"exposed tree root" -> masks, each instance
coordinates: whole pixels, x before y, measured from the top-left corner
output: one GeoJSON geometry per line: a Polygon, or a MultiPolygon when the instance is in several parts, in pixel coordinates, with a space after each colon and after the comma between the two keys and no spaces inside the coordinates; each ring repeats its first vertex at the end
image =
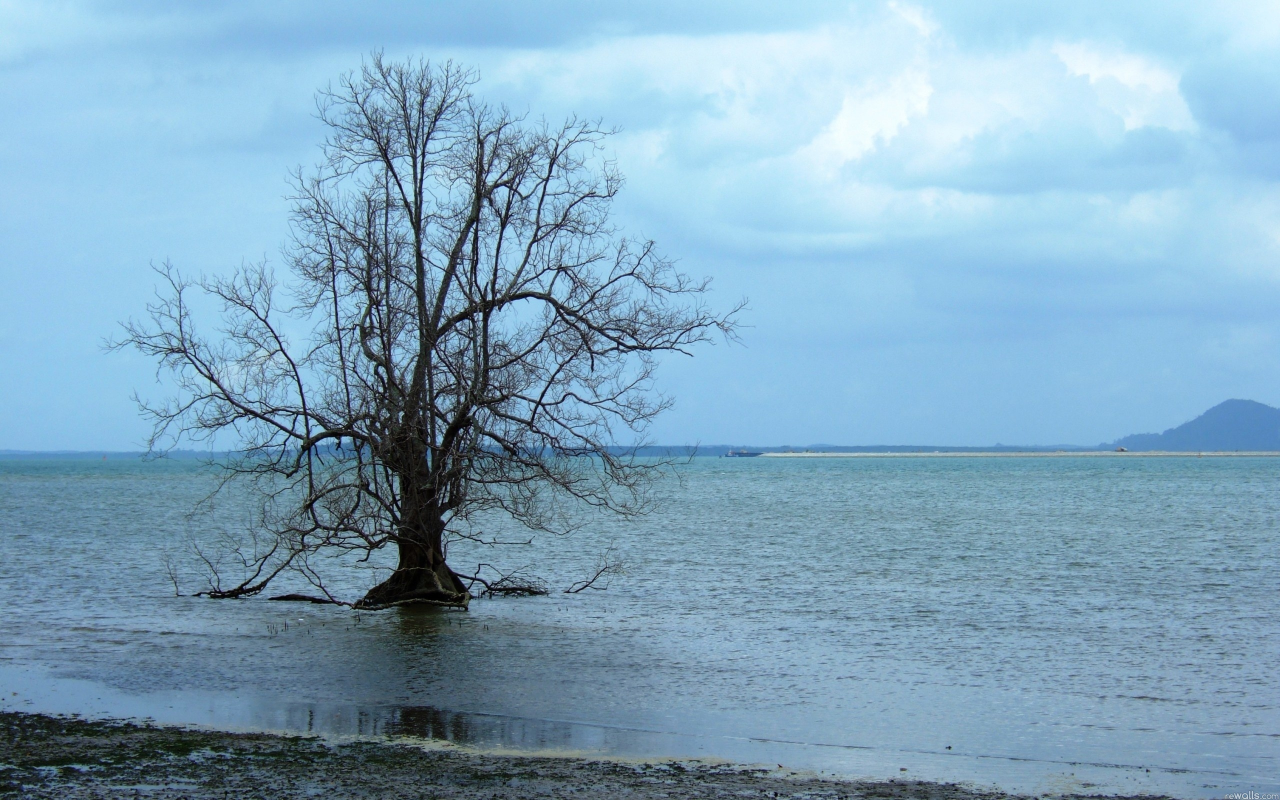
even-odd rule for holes
{"type": "Polygon", "coordinates": [[[350,607],[363,611],[374,611],[403,606],[425,605],[446,608],[456,608],[462,610],[467,610],[471,596],[468,592],[454,599],[444,600],[426,597],[417,597],[405,598],[378,604],[371,603],[363,599],[350,607]]]}
{"type": "Polygon", "coordinates": [[[441,561],[436,567],[399,568],[387,580],[372,589],[352,607],[362,610],[377,610],[396,606],[421,604],[466,609],[471,599],[469,591],[459,578],[441,561]]]}

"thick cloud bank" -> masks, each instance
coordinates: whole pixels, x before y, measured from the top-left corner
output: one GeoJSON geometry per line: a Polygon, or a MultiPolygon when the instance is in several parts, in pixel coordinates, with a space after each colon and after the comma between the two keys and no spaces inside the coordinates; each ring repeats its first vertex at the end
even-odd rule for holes
{"type": "Polygon", "coordinates": [[[12,421],[0,448],[127,447],[143,435],[127,398],[132,386],[153,392],[148,364],[96,351],[114,321],[139,311],[152,283],[146,263],[166,257],[191,270],[214,270],[276,253],[287,232],[286,170],[316,158],[312,92],[372,49],[462,60],[481,68],[485,94],[534,115],[599,117],[620,128],[611,153],[630,180],[618,212],[627,229],[655,238],[690,271],[712,274],[725,301],[751,298],[743,346],[720,347],[667,365],[665,385],[680,401],[654,434],[662,442],[985,444],[1094,442],[1178,424],[1228,396],[1280,401],[1280,12],[1271,4],[1079,4],[1044,10],[1022,3],[906,3],[741,5],[656,3],[624,13],[575,2],[544,4],[383,4],[372,10],[343,5],[225,3],[182,12],[165,3],[0,3],[0,95],[8,123],[0,129],[0,234],[6,242],[0,312],[0,410],[12,421]]]}

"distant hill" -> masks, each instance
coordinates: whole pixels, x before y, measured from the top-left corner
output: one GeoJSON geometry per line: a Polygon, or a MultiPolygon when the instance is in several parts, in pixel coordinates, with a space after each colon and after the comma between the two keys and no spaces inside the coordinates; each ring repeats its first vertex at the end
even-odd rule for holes
{"type": "Polygon", "coordinates": [[[1255,401],[1232,399],[1215,406],[1193,420],[1159,434],[1139,434],[1127,436],[1103,447],[1111,448],[1123,447],[1131,451],[1280,451],[1280,410],[1255,401]]]}

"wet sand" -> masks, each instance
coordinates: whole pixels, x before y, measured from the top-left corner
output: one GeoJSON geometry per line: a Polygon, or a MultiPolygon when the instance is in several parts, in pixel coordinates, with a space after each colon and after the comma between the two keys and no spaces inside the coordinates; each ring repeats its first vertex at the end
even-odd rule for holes
{"type": "Polygon", "coordinates": [[[234,798],[455,798],[462,800],[501,798],[804,798],[811,800],[846,798],[928,798],[932,800],[992,800],[1017,796],[958,785],[903,780],[872,782],[846,781],[784,770],[690,761],[633,762],[488,754],[422,742],[330,741],[314,738],[219,732],[16,713],[0,713],[0,797],[47,798],[103,798],[126,797],[207,800],[234,798]]]}

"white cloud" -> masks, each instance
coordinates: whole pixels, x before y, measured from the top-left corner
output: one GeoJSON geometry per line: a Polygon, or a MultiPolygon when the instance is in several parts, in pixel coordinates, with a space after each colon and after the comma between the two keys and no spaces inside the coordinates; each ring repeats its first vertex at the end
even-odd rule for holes
{"type": "Polygon", "coordinates": [[[924,9],[910,4],[899,2],[895,0],[890,0],[887,7],[919,32],[921,36],[930,37],[938,28],[937,24],[924,9]]]}
{"type": "Polygon", "coordinates": [[[1213,4],[1205,7],[1204,19],[1199,22],[1223,32],[1234,47],[1246,51],[1271,50],[1280,44],[1280,6],[1272,0],[1236,0],[1231,3],[1213,4]]]}
{"type": "Polygon", "coordinates": [[[1053,51],[1073,74],[1086,77],[1098,93],[1101,103],[1123,119],[1126,131],[1147,126],[1157,126],[1179,131],[1195,130],[1195,121],[1180,92],[1178,75],[1138,55],[1114,50],[1105,50],[1086,43],[1060,43],[1053,46],[1053,51]]]}
{"type": "Polygon", "coordinates": [[[799,151],[800,160],[809,162],[819,174],[832,175],[850,161],[857,160],[880,145],[889,141],[914,118],[922,117],[927,113],[929,100],[933,92],[927,73],[917,69],[908,69],[881,85],[865,85],[846,91],[838,113],[811,142],[799,151]]]}
{"type": "Polygon", "coordinates": [[[736,199],[763,191],[830,197],[836,219],[849,219],[850,210],[874,208],[873,217],[893,204],[909,215],[927,207],[937,214],[939,191],[952,186],[959,170],[981,171],[984,180],[1048,187],[1071,172],[1070,160],[1080,158],[1082,175],[1089,160],[1116,146],[1126,132],[1149,127],[1193,133],[1196,125],[1178,90],[1179,75],[1141,55],[1082,42],[1070,44],[1037,42],[1000,52],[965,52],[919,8],[893,3],[877,18],[774,33],[616,37],[577,48],[490,54],[485,76],[536,107],[570,109],[622,122],[629,135],[619,143],[624,170],[631,158],[649,174],[632,174],[638,188],[665,173],[671,178],[693,172],[703,177],[694,193],[701,208],[718,206],[706,193],[718,191],[736,199]],[[907,197],[914,197],[920,207],[907,211],[907,197]],[[883,183],[876,191],[854,184],[883,183]],[[859,168],[874,155],[876,165],[859,168]]]}
{"type": "Polygon", "coordinates": [[[591,108],[613,120],[620,118],[629,130],[659,126],[672,130],[671,148],[690,147],[692,160],[715,159],[712,149],[736,158],[776,157],[797,151],[830,126],[847,106],[861,97],[882,104],[890,98],[872,96],[901,87],[903,73],[911,73],[914,80],[922,78],[927,39],[899,15],[890,15],[872,27],[822,26],[808,30],[760,34],[620,37],[577,49],[529,51],[490,58],[484,75],[540,107],[591,108]]]}

